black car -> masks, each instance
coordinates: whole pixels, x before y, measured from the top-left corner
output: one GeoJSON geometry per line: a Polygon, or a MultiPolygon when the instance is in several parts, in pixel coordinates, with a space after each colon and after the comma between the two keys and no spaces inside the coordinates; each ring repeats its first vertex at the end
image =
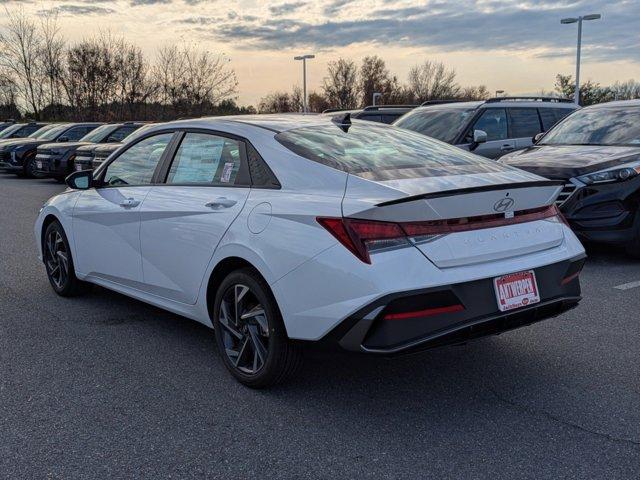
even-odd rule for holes
{"type": "Polygon", "coordinates": [[[382,123],[390,124],[417,106],[415,105],[380,105],[378,106],[368,106],[360,110],[350,110],[330,109],[323,111],[323,114],[350,113],[352,119],[357,119],[382,123]]]}
{"type": "Polygon", "coordinates": [[[564,187],[556,202],[575,232],[584,240],[625,246],[630,254],[640,257],[640,100],[605,103],[584,108],[573,113],[545,134],[536,137],[536,145],[501,158],[501,162],[538,174],[547,178],[564,182],[564,187]]]}
{"type": "Polygon", "coordinates": [[[36,159],[37,169],[36,173],[41,176],[48,176],[54,178],[59,181],[63,181],[75,169],[74,164],[77,149],[81,146],[89,144],[108,143],[119,143],[130,134],[142,126],[144,123],[136,122],[105,124],[98,127],[88,133],[77,141],[62,144],[58,143],[52,143],[40,145],[37,150],[36,159]]]}
{"type": "Polygon", "coordinates": [[[31,122],[29,123],[16,123],[9,125],[5,128],[0,131],[0,140],[13,139],[18,138],[22,138],[27,137],[48,124],[44,123],[36,122],[31,122]]]}
{"type": "Polygon", "coordinates": [[[65,123],[61,124],[52,124],[44,127],[25,138],[21,139],[7,140],[0,143],[0,170],[3,169],[8,172],[33,178],[43,177],[38,172],[36,166],[36,155],[37,147],[41,145],[53,142],[64,143],[78,140],[100,125],[100,123],[65,123]]]}
{"type": "Polygon", "coordinates": [[[7,119],[7,120],[0,122],[0,132],[1,132],[12,125],[16,123],[15,120],[11,119],[7,119]]]}
{"type": "Polygon", "coordinates": [[[74,163],[76,171],[95,169],[105,161],[108,156],[123,145],[119,143],[106,143],[102,144],[90,144],[78,147],[74,163]]]}

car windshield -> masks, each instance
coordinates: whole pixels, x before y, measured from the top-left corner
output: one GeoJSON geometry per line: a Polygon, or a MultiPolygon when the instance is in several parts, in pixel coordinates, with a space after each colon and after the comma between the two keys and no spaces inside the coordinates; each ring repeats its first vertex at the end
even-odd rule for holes
{"type": "Polygon", "coordinates": [[[40,135],[31,137],[32,138],[36,138],[42,140],[54,140],[61,134],[69,128],[69,125],[63,124],[65,125],[55,125],[43,132],[44,128],[35,133],[41,133],[40,135]]]}
{"type": "Polygon", "coordinates": [[[465,125],[468,119],[476,109],[462,108],[443,108],[427,107],[429,108],[417,109],[408,113],[396,121],[394,125],[423,134],[448,143],[452,143],[458,134],[465,125]]]}
{"type": "Polygon", "coordinates": [[[0,139],[4,139],[9,137],[14,133],[19,130],[25,125],[21,124],[14,124],[1,131],[0,132],[0,139]]]}
{"type": "Polygon", "coordinates": [[[27,136],[30,138],[37,139],[41,137],[48,131],[56,127],[56,125],[52,124],[48,125],[46,125],[34,132],[27,136]]]}
{"type": "Polygon", "coordinates": [[[338,126],[333,124],[299,128],[279,133],[275,137],[281,144],[300,156],[344,171],[377,180],[494,172],[504,172],[503,166],[453,146],[407,130],[369,122],[355,120],[347,132],[338,126]]]}
{"type": "Polygon", "coordinates": [[[96,128],[87,134],[78,141],[83,142],[97,143],[101,141],[108,136],[111,132],[117,128],[117,125],[103,125],[96,128]]]}
{"type": "Polygon", "coordinates": [[[549,131],[539,143],[547,145],[590,145],[617,146],[640,145],[640,107],[602,107],[600,108],[578,110],[549,131]]]}

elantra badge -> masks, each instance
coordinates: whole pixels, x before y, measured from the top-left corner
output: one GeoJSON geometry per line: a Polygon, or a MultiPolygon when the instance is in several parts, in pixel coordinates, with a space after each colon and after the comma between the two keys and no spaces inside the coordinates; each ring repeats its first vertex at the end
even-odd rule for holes
{"type": "Polygon", "coordinates": [[[494,204],[493,209],[497,212],[502,213],[506,212],[511,209],[515,203],[516,202],[512,199],[507,197],[505,197],[494,204]]]}

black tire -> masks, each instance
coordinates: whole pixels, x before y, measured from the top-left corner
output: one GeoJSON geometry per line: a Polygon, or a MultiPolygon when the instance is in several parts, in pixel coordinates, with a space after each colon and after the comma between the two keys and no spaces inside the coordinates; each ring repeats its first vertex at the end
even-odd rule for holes
{"type": "Polygon", "coordinates": [[[43,242],[43,256],[48,278],[51,285],[57,294],[64,297],[69,297],[79,295],[86,292],[90,288],[89,284],[78,279],[75,274],[73,260],[67,237],[60,223],[55,221],[48,225],[45,231],[43,242]]]}
{"type": "Polygon", "coordinates": [[[282,382],[291,377],[301,367],[302,355],[299,348],[291,343],[287,336],[280,312],[273,296],[266,282],[251,269],[242,269],[231,273],[225,278],[216,292],[213,322],[217,346],[225,366],[238,381],[251,388],[266,388],[282,382]]]}
{"type": "Polygon", "coordinates": [[[37,168],[36,163],[35,155],[33,154],[26,157],[24,161],[24,176],[28,178],[46,178],[46,175],[39,173],[37,173],[36,168],[37,168]]]}

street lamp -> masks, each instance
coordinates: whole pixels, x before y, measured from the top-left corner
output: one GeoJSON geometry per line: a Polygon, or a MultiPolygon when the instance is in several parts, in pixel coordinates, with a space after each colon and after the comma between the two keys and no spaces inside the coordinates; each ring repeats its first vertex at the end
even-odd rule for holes
{"type": "Polygon", "coordinates": [[[579,105],[579,86],[580,66],[581,46],[582,28],[582,24],[583,20],[596,20],[601,18],[601,14],[591,14],[587,15],[578,17],[573,17],[561,19],[561,24],[567,24],[578,23],[577,55],[576,66],[576,81],[574,97],[574,101],[576,105],[579,105]]]}
{"type": "Polygon", "coordinates": [[[306,55],[296,56],[295,55],[294,60],[302,60],[303,64],[303,113],[307,113],[308,109],[307,104],[307,96],[306,73],[306,60],[315,58],[315,55],[307,54],[306,55]]]}
{"type": "Polygon", "coordinates": [[[495,92],[495,96],[498,97],[499,97],[499,95],[504,93],[504,90],[496,90],[495,92]]]}
{"type": "Polygon", "coordinates": [[[376,93],[373,93],[372,100],[373,103],[371,104],[374,106],[376,106],[377,102],[377,98],[378,99],[382,97],[382,93],[378,92],[374,92],[376,93]]]}

